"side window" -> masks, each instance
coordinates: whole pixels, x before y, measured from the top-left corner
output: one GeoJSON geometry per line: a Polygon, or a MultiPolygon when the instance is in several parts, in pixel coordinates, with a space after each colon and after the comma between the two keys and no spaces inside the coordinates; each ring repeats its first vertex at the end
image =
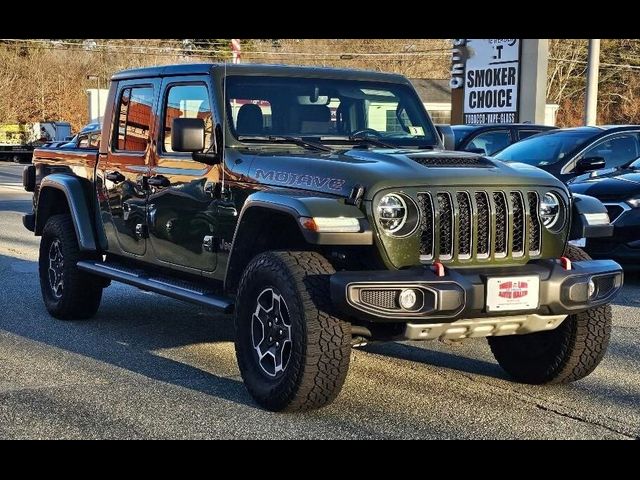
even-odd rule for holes
{"type": "Polygon", "coordinates": [[[519,130],[518,133],[519,140],[522,140],[533,135],[535,135],[542,132],[543,131],[529,130],[519,130]]]}
{"type": "Polygon", "coordinates": [[[207,87],[202,84],[192,84],[188,85],[177,85],[169,87],[164,106],[164,126],[163,151],[169,153],[173,152],[171,145],[171,139],[172,123],[175,118],[200,118],[204,120],[205,126],[205,146],[208,147],[211,143],[213,128],[213,121],[208,92],[207,87]]]}
{"type": "Polygon", "coordinates": [[[605,168],[617,167],[625,163],[632,161],[640,156],[640,151],[637,133],[627,133],[607,139],[595,145],[586,151],[581,158],[596,157],[601,157],[605,159],[605,168]]]}
{"type": "Polygon", "coordinates": [[[124,89],[121,93],[116,121],[117,125],[114,142],[117,151],[121,151],[142,152],[146,151],[149,140],[149,136],[151,121],[151,114],[153,99],[153,89],[150,87],[135,87],[124,89]]]}
{"type": "Polygon", "coordinates": [[[465,150],[469,151],[473,149],[483,149],[486,155],[491,155],[500,150],[506,147],[511,143],[509,130],[496,130],[494,131],[484,132],[475,137],[472,141],[467,144],[465,150]]]}

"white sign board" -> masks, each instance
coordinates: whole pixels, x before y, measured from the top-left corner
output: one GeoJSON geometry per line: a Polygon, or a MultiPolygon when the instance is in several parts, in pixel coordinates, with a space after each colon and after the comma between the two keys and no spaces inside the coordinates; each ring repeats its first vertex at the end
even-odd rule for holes
{"type": "Polygon", "coordinates": [[[466,61],[464,81],[464,124],[514,123],[518,121],[518,107],[520,43],[520,39],[468,39],[466,45],[468,52],[468,57],[466,61]]]}

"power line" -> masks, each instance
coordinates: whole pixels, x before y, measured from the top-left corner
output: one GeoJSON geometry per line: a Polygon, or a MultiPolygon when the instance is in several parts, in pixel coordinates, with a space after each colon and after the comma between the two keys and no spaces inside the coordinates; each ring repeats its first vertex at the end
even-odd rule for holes
{"type": "MultiPolygon", "coordinates": [[[[103,44],[88,45],[65,41],[50,41],[27,39],[4,39],[3,41],[18,44],[30,44],[35,45],[39,48],[50,49],[91,51],[104,52],[123,51],[136,54],[146,54],[151,53],[169,55],[184,55],[189,54],[207,57],[223,57],[232,55],[230,50],[210,49],[199,49],[191,50],[185,47],[138,45],[103,44]]],[[[447,48],[437,48],[437,49],[407,52],[315,52],[285,51],[247,50],[242,53],[242,57],[255,57],[259,55],[269,56],[310,57],[335,58],[345,60],[351,60],[343,57],[388,57],[394,59],[401,57],[445,57],[451,50],[447,48]]]]}
{"type": "MultiPolygon", "coordinates": [[[[625,64],[605,63],[601,62],[600,65],[602,67],[606,67],[624,69],[640,70],[640,66],[635,65],[625,64]]],[[[568,63],[574,63],[587,64],[587,61],[570,59],[557,58],[553,57],[549,57],[549,61],[550,60],[568,63]]]]}

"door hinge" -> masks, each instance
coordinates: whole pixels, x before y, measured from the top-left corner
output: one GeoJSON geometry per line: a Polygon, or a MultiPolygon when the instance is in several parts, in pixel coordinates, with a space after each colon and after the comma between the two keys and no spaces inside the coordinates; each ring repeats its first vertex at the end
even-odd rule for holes
{"type": "Polygon", "coordinates": [[[215,248],[214,237],[210,235],[206,235],[203,240],[202,247],[204,251],[209,252],[213,252],[215,248]]]}
{"type": "Polygon", "coordinates": [[[140,239],[145,239],[149,237],[148,228],[148,226],[144,224],[136,224],[135,231],[136,236],[140,239]]]}

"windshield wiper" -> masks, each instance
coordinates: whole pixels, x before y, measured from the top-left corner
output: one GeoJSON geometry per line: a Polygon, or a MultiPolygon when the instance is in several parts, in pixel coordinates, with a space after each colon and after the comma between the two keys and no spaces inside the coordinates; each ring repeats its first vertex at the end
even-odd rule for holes
{"type": "Polygon", "coordinates": [[[266,136],[239,136],[237,140],[246,140],[263,141],[275,143],[288,142],[309,149],[324,151],[329,152],[333,152],[333,149],[325,145],[307,140],[301,137],[284,135],[270,135],[266,136]]]}
{"type": "Polygon", "coordinates": [[[377,146],[383,148],[396,149],[400,148],[400,147],[385,142],[376,138],[371,137],[359,136],[323,136],[319,137],[319,141],[334,141],[351,142],[361,144],[365,144],[373,146],[377,146]]]}
{"type": "Polygon", "coordinates": [[[349,139],[351,141],[361,143],[365,143],[369,145],[381,147],[381,148],[398,149],[398,146],[392,145],[374,137],[362,136],[350,136],[349,139]]]}

